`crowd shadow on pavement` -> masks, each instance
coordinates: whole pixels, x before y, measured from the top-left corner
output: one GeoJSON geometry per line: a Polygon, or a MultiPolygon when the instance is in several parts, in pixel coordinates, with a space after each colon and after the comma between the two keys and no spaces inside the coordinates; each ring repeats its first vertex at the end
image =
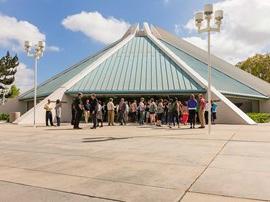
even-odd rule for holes
{"type": "Polygon", "coordinates": [[[109,141],[122,140],[134,138],[135,137],[118,137],[120,138],[112,137],[93,137],[89,138],[83,138],[82,141],[83,143],[102,142],[109,141]]]}

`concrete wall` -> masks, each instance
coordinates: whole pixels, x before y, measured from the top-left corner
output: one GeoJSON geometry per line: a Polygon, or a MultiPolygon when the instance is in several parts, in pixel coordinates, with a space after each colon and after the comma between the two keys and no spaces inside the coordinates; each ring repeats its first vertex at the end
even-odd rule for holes
{"type": "Polygon", "coordinates": [[[11,112],[21,112],[19,113],[24,114],[27,110],[27,106],[26,102],[21,102],[17,99],[19,98],[12,98],[8,99],[6,103],[4,105],[0,105],[0,113],[7,113],[7,114],[11,112]]]}
{"type": "Polygon", "coordinates": [[[228,99],[241,109],[243,111],[246,113],[251,112],[260,112],[259,103],[261,102],[258,100],[253,100],[241,98],[238,98],[228,97],[228,99]],[[242,106],[239,106],[240,105],[242,106]]]}
{"type": "Polygon", "coordinates": [[[264,101],[260,101],[259,106],[260,112],[270,113],[270,100],[262,100],[264,101]]]}

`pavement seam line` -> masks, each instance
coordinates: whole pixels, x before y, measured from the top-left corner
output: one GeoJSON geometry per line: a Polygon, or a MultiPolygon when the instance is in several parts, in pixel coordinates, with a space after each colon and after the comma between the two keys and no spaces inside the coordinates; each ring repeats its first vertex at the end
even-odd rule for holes
{"type": "Polygon", "coordinates": [[[208,193],[193,191],[187,191],[190,193],[194,193],[206,195],[220,196],[229,198],[242,199],[257,201],[268,202],[268,200],[261,199],[257,199],[245,197],[240,197],[228,195],[217,194],[213,193],[208,193]]]}
{"type": "Polygon", "coordinates": [[[203,170],[195,179],[190,185],[188,188],[180,198],[178,201],[178,202],[182,202],[180,201],[182,200],[188,191],[189,193],[191,188],[196,182],[205,172],[216,158],[223,150],[225,147],[232,139],[236,134],[237,133],[233,133],[230,138],[226,141],[220,149],[211,160],[203,170]]]}
{"type": "Polygon", "coordinates": [[[111,201],[120,202],[126,202],[124,201],[116,199],[113,199],[104,197],[100,197],[92,195],[85,194],[74,192],[65,191],[56,189],[43,187],[30,185],[22,183],[15,182],[3,180],[0,180],[2,182],[14,184],[24,186],[35,188],[43,189],[56,192],[64,193],[74,195],[82,196],[92,198],[107,200],[111,201]]]}
{"type": "MultiPolygon", "coordinates": [[[[107,160],[111,160],[112,158],[99,157],[94,155],[88,155],[90,156],[84,155],[77,155],[71,154],[55,153],[51,152],[37,151],[25,150],[15,149],[5,148],[4,152],[5,151],[11,151],[20,152],[31,153],[33,152],[37,154],[46,154],[55,155],[71,157],[78,157],[93,158],[107,160]]],[[[120,159],[118,160],[129,162],[137,162],[146,163],[159,164],[172,165],[185,166],[196,167],[197,165],[195,166],[191,165],[187,165],[176,163],[162,162],[148,161],[130,160],[124,159],[120,159]]],[[[203,165],[198,165],[201,166],[205,166],[205,164],[201,164],[203,165]]],[[[224,140],[223,142],[225,142],[224,140]]],[[[0,149],[1,151],[1,147],[0,149]]]]}
{"type": "MultiPolygon", "coordinates": [[[[76,175],[68,174],[57,172],[46,171],[42,170],[38,170],[26,168],[23,168],[11,166],[0,165],[0,167],[12,168],[17,169],[25,170],[35,172],[45,173],[50,174],[66,176],[73,177],[83,178],[96,180],[103,181],[118,183],[121,183],[125,184],[141,186],[155,188],[169,190],[175,190],[178,188],[174,187],[169,187],[156,186],[143,184],[137,183],[128,182],[124,181],[114,180],[102,178],[93,177],[85,176],[76,175]]],[[[1,178],[0,180],[1,182],[1,178]]]]}

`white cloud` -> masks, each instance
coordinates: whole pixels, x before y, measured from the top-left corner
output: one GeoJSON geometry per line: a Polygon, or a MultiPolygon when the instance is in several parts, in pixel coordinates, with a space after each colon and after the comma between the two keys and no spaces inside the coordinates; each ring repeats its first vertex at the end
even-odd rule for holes
{"type": "Polygon", "coordinates": [[[46,49],[47,51],[58,52],[60,51],[60,48],[56,46],[47,46],[46,49]]]}
{"type": "Polygon", "coordinates": [[[34,77],[34,71],[26,66],[24,63],[20,63],[18,67],[17,68],[17,73],[15,75],[15,80],[14,84],[18,87],[20,88],[21,92],[24,92],[32,88],[33,87],[34,77]]]}
{"type": "Polygon", "coordinates": [[[81,32],[83,33],[90,38],[105,44],[108,44],[113,42],[121,38],[124,33],[126,32],[130,25],[129,23],[122,20],[119,20],[113,17],[106,18],[102,16],[99,12],[86,12],[82,11],[81,13],[73,15],[68,16],[62,21],[62,25],[66,28],[71,30],[75,32],[81,32]]]}
{"type": "MultiPolygon", "coordinates": [[[[221,33],[216,33],[212,34],[212,43],[211,43],[214,54],[215,54],[225,59],[234,64],[256,53],[262,53],[270,50],[270,27],[268,26],[270,23],[270,1],[254,0],[249,0],[248,2],[245,0],[226,0],[214,4],[214,9],[224,9],[224,18],[221,33]]],[[[186,24],[185,27],[190,31],[191,37],[186,37],[185,39],[196,45],[206,49],[206,38],[201,36],[195,35],[196,30],[194,24],[194,19],[190,19],[186,24]]]]}
{"type": "MultiPolygon", "coordinates": [[[[0,13],[0,26],[1,30],[0,35],[0,48],[6,49],[10,49],[14,51],[23,51],[24,41],[28,40],[34,43],[35,43],[41,40],[45,40],[46,38],[45,34],[41,33],[37,27],[27,21],[22,21],[18,20],[14,17],[7,16],[0,13]]],[[[53,45],[53,51],[55,51],[57,47],[53,45]]]]}

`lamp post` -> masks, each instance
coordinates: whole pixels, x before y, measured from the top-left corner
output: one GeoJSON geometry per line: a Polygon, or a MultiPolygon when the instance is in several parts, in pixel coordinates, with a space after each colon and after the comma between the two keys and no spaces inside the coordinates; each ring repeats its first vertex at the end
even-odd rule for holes
{"type": "Polygon", "coordinates": [[[214,28],[210,23],[212,18],[213,10],[213,5],[211,4],[206,4],[204,7],[204,12],[199,12],[195,14],[195,23],[198,30],[198,33],[202,33],[207,32],[208,36],[208,86],[207,90],[208,98],[208,108],[209,106],[208,113],[208,134],[211,134],[211,62],[210,43],[210,33],[213,32],[220,32],[221,24],[223,17],[223,11],[221,10],[216,10],[214,16],[215,20],[215,24],[214,28]],[[206,27],[202,29],[202,24],[205,18],[206,22],[206,27]]]}
{"type": "Polygon", "coordinates": [[[37,63],[39,59],[43,56],[43,53],[45,49],[45,42],[43,41],[39,41],[37,44],[33,45],[32,44],[31,42],[27,41],[25,41],[25,45],[24,43],[26,54],[27,52],[27,56],[33,57],[35,61],[34,68],[34,119],[33,126],[36,127],[36,112],[37,94],[37,63]],[[32,49],[33,46],[33,50],[32,49]]]}

